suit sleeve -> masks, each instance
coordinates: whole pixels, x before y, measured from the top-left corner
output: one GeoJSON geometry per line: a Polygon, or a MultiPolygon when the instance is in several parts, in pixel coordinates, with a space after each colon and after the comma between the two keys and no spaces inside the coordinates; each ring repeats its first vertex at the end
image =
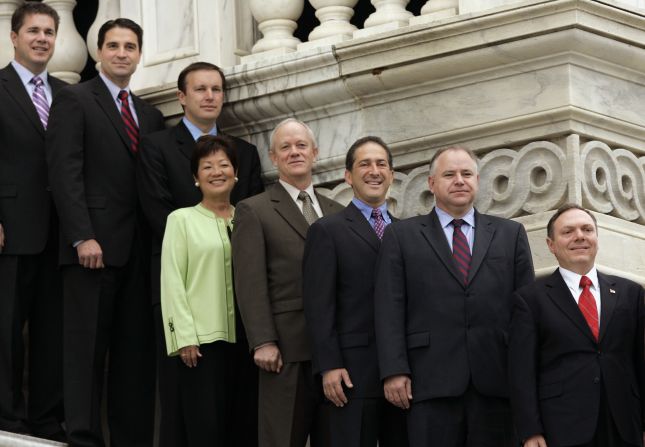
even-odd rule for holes
{"type": "Polygon", "coordinates": [[[188,268],[188,246],[185,227],[186,222],[175,214],[169,217],[163,243],[161,257],[161,282],[160,286],[161,298],[161,308],[168,356],[178,355],[180,349],[184,347],[199,344],[191,309],[188,302],[186,290],[186,280],[188,268]]]}
{"type": "Polygon", "coordinates": [[[408,360],[405,323],[407,303],[405,274],[402,253],[397,234],[393,230],[396,224],[391,224],[386,228],[379,252],[376,264],[375,305],[375,331],[380,373],[381,380],[394,375],[411,373],[408,360]]]}
{"type": "Polygon", "coordinates": [[[84,131],[86,118],[79,96],[70,88],[65,88],[60,91],[54,99],[50,112],[46,137],[46,154],[49,172],[49,178],[53,196],[61,224],[64,242],[70,245],[79,240],[87,240],[96,238],[91,222],[86,201],[83,173],[84,155],[84,131]]]}
{"type": "Polygon", "coordinates": [[[260,345],[265,343],[278,341],[278,336],[273,316],[268,289],[266,246],[262,223],[253,209],[246,202],[241,202],[236,206],[232,239],[234,275],[236,290],[236,297],[251,350],[260,345]]]}
{"type": "Polygon", "coordinates": [[[533,283],[535,279],[535,275],[531,252],[526,231],[523,225],[519,224],[519,228],[516,240],[515,255],[515,277],[514,290],[533,283]]]}
{"type": "Polygon", "coordinates": [[[156,145],[153,140],[148,137],[144,137],[141,141],[137,164],[137,188],[142,208],[155,236],[158,240],[162,240],[168,215],[177,207],[174,204],[172,194],[168,185],[168,178],[162,153],[156,145]]]}
{"type": "Polygon", "coordinates": [[[537,388],[538,349],[537,328],[531,309],[521,295],[514,293],[513,312],[511,322],[509,344],[509,385],[510,399],[516,428],[520,439],[526,439],[532,436],[543,433],[543,429],[540,415],[537,388]]]}
{"type": "Polygon", "coordinates": [[[314,372],[319,373],[324,371],[343,367],[343,363],[336,324],[337,276],[338,260],[335,244],[326,227],[317,222],[310,226],[305,245],[303,260],[303,290],[304,310],[308,329],[312,343],[312,349],[314,372]]]}

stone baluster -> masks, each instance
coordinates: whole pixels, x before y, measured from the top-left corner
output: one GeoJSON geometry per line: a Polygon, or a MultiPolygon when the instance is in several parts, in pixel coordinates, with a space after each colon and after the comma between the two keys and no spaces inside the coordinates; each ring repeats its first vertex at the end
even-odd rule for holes
{"type": "Polygon", "coordinates": [[[10,38],[11,26],[11,17],[16,8],[22,4],[24,0],[0,0],[0,67],[4,67],[13,59],[14,55],[13,45],[10,38]]]}
{"type": "Polygon", "coordinates": [[[427,23],[436,20],[457,15],[459,11],[459,0],[428,0],[422,8],[420,12],[420,16],[412,18],[409,25],[413,25],[423,23],[427,23]]]}
{"type": "Polygon", "coordinates": [[[299,50],[311,47],[338,43],[345,40],[351,39],[353,33],[357,29],[350,21],[354,13],[354,8],[359,0],[309,0],[310,4],[316,9],[315,15],[321,23],[308,35],[308,41],[298,46],[299,50]]]}
{"type": "Polygon", "coordinates": [[[252,54],[241,59],[243,63],[252,60],[256,60],[270,54],[282,54],[295,51],[300,40],[292,35],[298,26],[296,22],[302,13],[304,8],[304,0],[249,0],[249,5],[253,16],[258,23],[258,27],[263,36],[261,39],[256,42],[252,49],[252,54]],[[255,56],[262,52],[262,56],[255,56]]]}
{"type": "Polygon", "coordinates": [[[93,60],[97,62],[97,71],[98,69],[98,61],[96,52],[98,48],[97,44],[98,36],[98,32],[100,28],[106,21],[120,17],[120,7],[119,0],[99,0],[98,8],[96,17],[94,21],[87,32],[86,41],[89,55],[93,60]]]}
{"type": "Polygon", "coordinates": [[[84,41],[76,29],[73,18],[72,12],[76,5],[76,0],[43,0],[43,3],[47,3],[57,11],[60,17],[60,23],[57,35],[55,52],[48,65],[48,71],[54,75],[70,83],[78,83],[80,80],[80,72],[84,69],[87,59],[87,48],[84,41]]]}
{"type": "Polygon", "coordinates": [[[412,13],[406,10],[406,6],[410,0],[371,0],[371,2],[376,9],[366,20],[364,24],[364,29],[358,30],[354,33],[354,37],[362,37],[392,30],[409,25],[409,20],[413,17],[412,13]]]}

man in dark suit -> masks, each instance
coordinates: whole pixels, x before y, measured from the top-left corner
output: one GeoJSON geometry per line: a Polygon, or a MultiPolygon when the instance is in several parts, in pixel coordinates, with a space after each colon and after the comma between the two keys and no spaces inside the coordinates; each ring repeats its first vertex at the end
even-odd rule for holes
{"type": "Polygon", "coordinates": [[[386,230],[379,254],[375,298],[376,335],[380,370],[386,398],[395,405],[408,410],[408,431],[411,446],[483,446],[500,447],[513,445],[513,434],[508,397],[507,364],[507,333],[510,321],[512,292],[519,287],[532,282],[534,275],[530,250],[525,230],[520,223],[479,213],[473,207],[479,181],[476,158],[471,151],[458,147],[449,147],[436,152],[430,162],[429,187],[435,198],[435,206],[431,213],[392,224],[386,230]]]}
{"type": "Polygon", "coordinates": [[[547,223],[547,245],[560,264],[553,274],[517,291],[511,327],[509,352],[511,396],[514,420],[524,447],[561,447],[568,446],[595,447],[642,446],[645,427],[645,312],[643,287],[631,281],[597,272],[595,265],[598,243],[596,219],[590,212],[575,204],[566,204],[559,208],[547,223]]]}
{"type": "MultiPolygon", "coordinates": [[[[142,139],[137,168],[137,182],[142,208],[152,230],[151,284],[153,311],[157,344],[159,391],[161,403],[160,445],[172,447],[186,444],[183,428],[181,422],[182,414],[178,391],[176,372],[180,359],[167,357],[161,313],[159,285],[161,245],[168,215],[176,209],[196,205],[201,199],[200,189],[195,186],[190,166],[190,160],[195,147],[195,142],[202,134],[218,135],[216,121],[224,105],[226,83],[224,75],[219,67],[205,62],[198,62],[188,65],[179,75],[177,96],[186,114],[175,127],[147,135],[142,139]]],[[[238,165],[237,180],[231,195],[232,204],[263,191],[260,161],[256,147],[239,138],[229,137],[235,146],[238,165]]],[[[239,348],[240,364],[248,366],[235,375],[243,385],[239,391],[248,394],[247,399],[236,399],[236,403],[246,405],[257,400],[257,369],[248,354],[244,329],[238,318],[237,337],[239,348]]],[[[234,421],[240,424],[236,441],[245,446],[251,447],[257,440],[257,402],[250,411],[247,407],[234,421]]]]}
{"type": "Polygon", "coordinates": [[[11,38],[14,48],[14,60],[0,72],[0,217],[0,431],[29,432],[37,436],[61,440],[65,437],[60,424],[62,420],[62,292],[57,264],[57,219],[49,189],[45,156],[45,133],[51,99],[66,83],[47,74],[47,65],[54,52],[59,16],[50,5],[29,2],[22,5],[13,12],[11,38]],[[27,407],[23,394],[23,371],[25,355],[23,343],[23,327],[29,321],[29,378],[27,407]]]}
{"type": "Polygon", "coordinates": [[[312,167],[318,151],[312,131],[306,124],[292,118],[279,123],[271,137],[270,157],[279,174],[279,181],[268,191],[239,203],[236,208],[234,233],[232,242],[236,292],[250,347],[259,368],[259,446],[304,447],[310,432],[312,447],[326,445],[328,430],[320,408],[323,399],[320,383],[314,381],[311,366],[311,355],[305,325],[302,296],[302,259],[307,228],[317,218],[340,210],[341,206],[335,202],[315,193],[312,184],[312,167]]]}
{"type": "Polygon", "coordinates": [[[340,212],[320,219],[310,226],[306,240],[303,263],[303,295],[306,321],[311,340],[313,372],[321,375],[325,395],[334,405],[330,410],[330,429],[331,445],[337,447],[408,446],[404,412],[385,401],[379,375],[374,330],[374,267],[384,229],[393,221],[387,210],[386,195],[393,180],[392,157],[390,150],[380,138],[369,136],[358,139],[349,149],[346,158],[345,180],[353,188],[354,196],[350,204],[340,212]]]}
{"type": "Polygon", "coordinates": [[[112,445],[135,446],[151,445],[154,399],[154,353],[151,316],[145,288],[142,249],[143,234],[135,178],[135,165],[140,136],[164,127],[161,113],[131,94],[128,83],[141,57],[142,29],[131,20],[121,18],[106,22],[99,30],[97,51],[101,66],[99,76],[81,84],[64,88],[53,102],[47,138],[47,156],[51,184],[61,223],[60,260],[63,276],[64,298],[64,403],[69,442],[73,446],[103,446],[100,413],[106,356],[109,350],[109,362],[107,382],[108,420],[112,445]]]}

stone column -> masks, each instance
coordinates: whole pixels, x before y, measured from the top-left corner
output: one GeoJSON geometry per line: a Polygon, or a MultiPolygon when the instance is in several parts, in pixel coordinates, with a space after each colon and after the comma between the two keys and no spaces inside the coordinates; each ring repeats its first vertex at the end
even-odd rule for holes
{"type": "Polygon", "coordinates": [[[316,16],[321,23],[308,35],[308,42],[299,45],[298,50],[310,47],[328,44],[334,44],[352,38],[352,33],[358,29],[349,22],[354,13],[353,9],[359,0],[308,0],[316,10],[316,16]]]}
{"type": "Polygon", "coordinates": [[[24,0],[0,0],[0,67],[4,67],[13,59],[14,55],[13,46],[10,39],[11,25],[11,17],[16,8],[22,4],[24,0]]]}
{"type": "Polygon", "coordinates": [[[99,0],[99,3],[96,17],[89,29],[86,38],[86,42],[89,54],[92,59],[98,63],[96,52],[97,52],[97,46],[98,32],[101,26],[108,20],[118,18],[120,15],[120,6],[118,0],[99,0]]]}
{"type": "Polygon", "coordinates": [[[53,56],[48,65],[48,71],[54,75],[70,83],[78,83],[80,80],[80,73],[83,69],[87,60],[87,48],[84,41],[76,29],[74,24],[72,12],[76,4],[76,0],[42,0],[58,11],[60,18],[60,23],[57,35],[56,45],[56,49],[53,56]]]}
{"type": "Polygon", "coordinates": [[[376,9],[366,20],[364,24],[364,29],[355,32],[353,37],[362,37],[392,30],[408,25],[409,21],[413,14],[405,9],[410,0],[371,0],[371,2],[376,9]]]}
{"type": "Polygon", "coordinates": [[[258,27],[264,36],[252,47],[252,55],[242,58],[242,62],[259,59],[253,56],[258,53],[265,53],[270,52],[274,54],[283,54],[295,51],[300,40],[292,35],[298,26],[296,22],[302,13],[304,8],[304,0],[249,0],[249,5],[254,18],[258,23],[258,27]]]}

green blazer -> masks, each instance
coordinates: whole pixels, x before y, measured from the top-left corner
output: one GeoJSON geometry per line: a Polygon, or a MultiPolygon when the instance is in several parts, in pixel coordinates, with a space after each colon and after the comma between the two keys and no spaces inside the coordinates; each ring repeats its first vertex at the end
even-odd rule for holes
{"type": "Polygon", "coordinates": [[[193,207],[178,209],[169,215],[163,239],[161,258],[161,304],[167,351],[169,356],[179,355],[180,348],[222,340],[235,343],[235,312],[233,286],[231,248],[227,229],[231,224],[231,220],[220,218],[199,204],[193,207]]]}

